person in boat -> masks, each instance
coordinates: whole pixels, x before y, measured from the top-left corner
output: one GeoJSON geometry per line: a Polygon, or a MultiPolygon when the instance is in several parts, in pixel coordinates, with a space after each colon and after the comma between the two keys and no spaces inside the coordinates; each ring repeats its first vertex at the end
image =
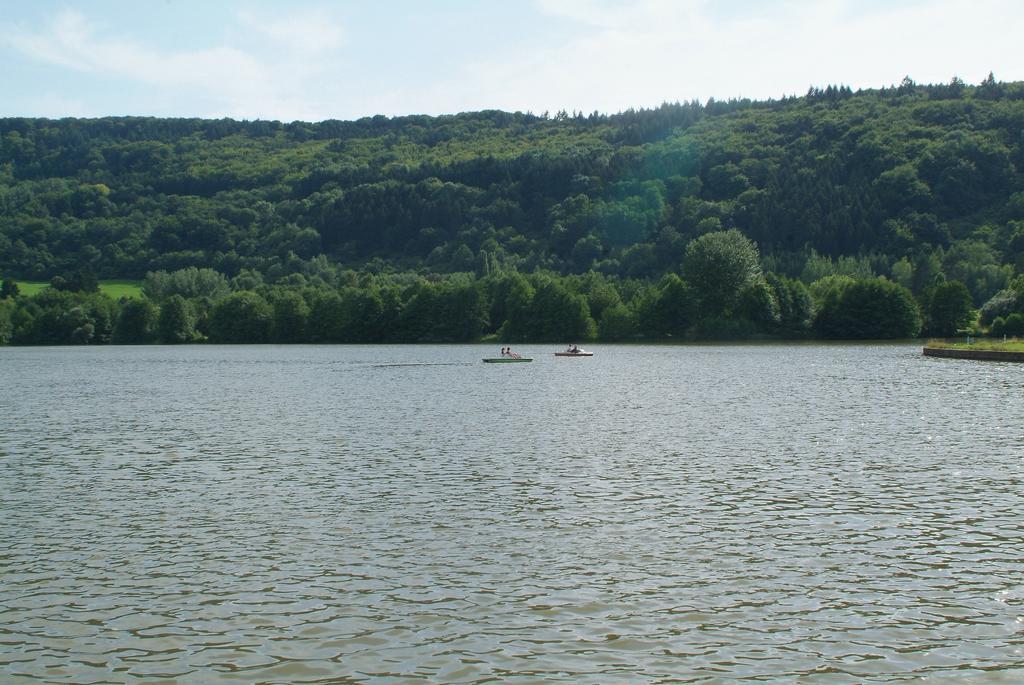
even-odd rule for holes
{"type": "Polygon", "coordinates": [[[504,347],[502,347],[501,350],[501,356],[504,357],[508,355],[508,349],[504,347]]]}

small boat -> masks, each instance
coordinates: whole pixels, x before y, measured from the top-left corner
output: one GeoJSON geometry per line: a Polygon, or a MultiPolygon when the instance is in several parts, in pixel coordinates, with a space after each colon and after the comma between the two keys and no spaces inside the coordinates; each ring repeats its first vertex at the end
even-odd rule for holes
{"type": "Polygon", "coordinates": [[[484,358],[481,360],[485,363],[509,363],[532,362],[534,359],[527,357],[515,357],[503,356],[505,357],[491,358],[484,358]]]}
{"type": "Polygon", "coordinates": [[[590,357],[594,356],[594,353],[586,351],[580,348],[574,348],[576,349],[557,352],[553,353],[557,357],[590,357]]]}

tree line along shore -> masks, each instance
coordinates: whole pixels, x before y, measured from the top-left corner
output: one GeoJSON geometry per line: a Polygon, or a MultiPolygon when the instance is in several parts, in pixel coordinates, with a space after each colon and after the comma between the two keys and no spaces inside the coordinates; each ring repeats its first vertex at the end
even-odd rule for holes
{"type": "Polygon", "coordinates": [[[581,340],[624,341],[676,341],[758,339],[888,339],[969,334],[1024,335],[1024,276],[977,311],[964,284],[950,280],[931,287],[924,303],[906,288],[882,277],[859,279],[843,275],[826,276],[810,284],[761,271],[755,245],[736,231],[703,235],[688,246],[686,262],[689,281],[672,272],[656,282],[615,278],[593,271],[577,275],[501,271],[487,274],[463,273],[430,276],[339,271],[326,281],[323,275],[294,274],[270,284],[257,272],[245,271],[230,279],[215,270],[194,268],[148,274],[135,297],[102,293],[95,277],[59,278],[30,296],[22,295],[16,281],[5,279],[0,293],[0,344],[285,343],[387,343],[503,341],[514,342],[581,340]]]}

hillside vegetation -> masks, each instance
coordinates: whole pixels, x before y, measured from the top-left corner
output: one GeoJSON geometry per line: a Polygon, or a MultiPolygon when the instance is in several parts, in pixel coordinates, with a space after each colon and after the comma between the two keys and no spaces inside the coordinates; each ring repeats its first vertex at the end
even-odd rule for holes
{"type": "MultiPolygon", "coordinates": [[[[961,310],[982,307],[983,326],[1021,309],[1013,278],[1024,269],[1024,83],[1000,83],[991,76],[979,84],[918,85],[907,79],[898,87],[858,92],[835,86],[782,100],[666,104],[658,108],[610,115],[559,112],[553,116],[491,111],[438,117],[416,116],[316,123],[148,118],[64,119],[0,119],[0,273],[14,280],[137,279],[215,272],[229,285],[219,296],[250,292],[272,309],[283,288],[312,311],[325,289],[345,302],[347,288],[400,313],[411,307],[436,312],[438,299],[465,288],[478,294],[479,312],[451,315],[462,323],[427,334],[415,326],[353,335],[351,326],[369,326],[367,316],[347,312],[348,329],[301,339],[466,339],[491,334],[523,338],[601,335],[602,314],[617,314],[606,326],[607,337],[697,337],[787,333],[843,337],[889,337],[928,328],[933,334],[974,321],[961,310]],[[902,302],[912,292],[915,311],[871,321],[827,312],[847,301],[902,302]],[[582,306],[580,327],[563,331],[542,296],[550,286],[582,306]],[[743,268],[721,269],[734,256],[743,268]]],[[[206,291],[181,296],[209,314],[219,300],[206,291]]]]}

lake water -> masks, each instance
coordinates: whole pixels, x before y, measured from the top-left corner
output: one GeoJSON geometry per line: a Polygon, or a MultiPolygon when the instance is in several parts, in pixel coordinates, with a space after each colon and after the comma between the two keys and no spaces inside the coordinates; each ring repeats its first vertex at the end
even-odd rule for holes
{"type": "Polygon", "coordinates": [[[593,359],[555,359],[555,346],[521,346],[533,364],[483,365],[499,346],[393,346],[0,348],[0,683],[381,683],[578,682],[1021,683],[1024,675],[1024,365],[923,358],[919,345],[596,346],[593,359]]]}

